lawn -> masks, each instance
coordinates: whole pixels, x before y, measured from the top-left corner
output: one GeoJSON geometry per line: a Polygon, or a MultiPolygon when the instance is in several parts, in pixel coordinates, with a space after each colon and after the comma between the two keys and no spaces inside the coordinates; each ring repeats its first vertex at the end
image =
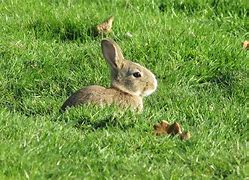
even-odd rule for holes
{"type": "Polygon", "coordinates": [[[244,179],[249,178],[249,152],[248,101],[249,51],[242,48],[241,42],[249,39],[249,0],[178,0],[174,1],[152,0],[83,0],[38,0],[1,0],[0,5],[0,112],[0,179],[7,179],[137,179],[244,179]],[[90,29],[110,16],[114,16],[113,32],[106,36],[115,40],[121,47],[125,57],[146,66],[156,75],[158,82],[158,91],[144,99],[144,110],[141,114],[128,111],[119,111],[114,107],[99,108],[92,106],[84,106],[71,109],[62,114],[58,111],[62,104],[73,92],[82,87],[95,84],[109,86],[110,80],[108,67],[103,58],[100,47],[101,36],[92,36],[90,29]],[[153,125],[164,119],[170,122],[179,122],[185,130],[191,132],[192,138],[187,141],[181,141],[178,137],[158,136],[153,135],[153,125]]]}

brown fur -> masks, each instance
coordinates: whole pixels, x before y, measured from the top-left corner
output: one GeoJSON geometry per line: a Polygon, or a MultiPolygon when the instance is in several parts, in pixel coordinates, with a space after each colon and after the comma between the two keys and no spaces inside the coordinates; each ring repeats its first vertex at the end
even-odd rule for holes
{"type": "Polygon", "coordinates": [[[143,104],[142,97],[149,95],[156,90],[157,84],[154,74],[144,67],[138,64],[128,60],[124,59],[122,52],[118,45],[113,41],[109,39],[104,39],[101,43],[103,55],[111,70],[111,87],[107,88],[95,85],[86,87],[77,91],[67,99],[60,109],[63,111],[65,111],[67,107],[76,106],[82,104],[95,104],[101,106],[115,104],[122,108],[129,108],[140,111],[143,109],[143,104]],[[135,77],[138,76],[133,74],[140,73],[139,77],[135,77]]]}
{"type": "Polygon", "coordinates": [[[134,96],[114,88],[105,88],[100,86],[94,85],[93,86],[89,86],[85,88],[81,89],[76,92],[66,100],[66,101],[61,108],[62,112],[63,111],[68,107],[75,106],[82,104],[88,104],[88,103],[92,104],[96,104],[102,106],[107,105],[116,104],[124,108],[129,107],[131,107],[131,109],[136,109],[139,111],[141,111],[143,107],[142,98],[138,96],[134,96]]]}

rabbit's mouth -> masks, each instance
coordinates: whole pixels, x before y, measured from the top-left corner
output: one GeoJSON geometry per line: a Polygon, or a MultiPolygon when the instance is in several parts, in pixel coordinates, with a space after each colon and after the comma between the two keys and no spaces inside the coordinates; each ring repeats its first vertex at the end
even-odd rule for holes
{"type": "Polygon", "coordinates": [[[146,96],[144,97],[151,95],[154,91],[155,93],[156,88],[152,89],[148,89],[142,93],[142,96],[146,96]]]}
{"type": "Polygon", "coordinates": [[[156,91],[157,87],[157,81],[155,77],[153,80],[153,83],[147,82],[143,92],[142,91],[142,96],[148,96],[152,94],[152,93],[156,91]]]}

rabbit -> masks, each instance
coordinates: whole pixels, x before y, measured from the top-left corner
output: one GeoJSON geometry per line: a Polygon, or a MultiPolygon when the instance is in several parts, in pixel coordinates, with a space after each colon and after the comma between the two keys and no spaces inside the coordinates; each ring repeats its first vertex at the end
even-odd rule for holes
{"type": "Polygon", "coordinates": [[[61,112],[65,111],[67,107],[76,106],[83,104],[92,104],[101,106],[114,104],[121,108],[130,108],[131,110],[142,111],[143,109],[143,102],[142,98],[151,94],[156,90],[157,86],[157,81],[155,75],[149,70],[137,63],[132,62],[128,60],[124,59],[122,52],[119,46],[113,40],[109,39],[103,39],[101,42],[102,51],[103,55],[111,70],[111,87],[107,88],[100,86],[96,85],[92,85],[84,88],[77,91],[68,98],[64,103],[61,108],[61,112]]]}

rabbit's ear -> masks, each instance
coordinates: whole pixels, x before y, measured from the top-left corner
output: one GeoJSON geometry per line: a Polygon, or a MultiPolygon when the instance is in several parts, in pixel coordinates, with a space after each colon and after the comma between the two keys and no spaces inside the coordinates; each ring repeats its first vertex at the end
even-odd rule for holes
{"type": "Polygon", "coordinates": [[[105,39],[101,41],[102,52],[106,61],[110,64],[112,68],[118,69],[122,67],[123,61],[124,58],[121,50],[117,44],[112,40],[108,39],[105,39]]]}

